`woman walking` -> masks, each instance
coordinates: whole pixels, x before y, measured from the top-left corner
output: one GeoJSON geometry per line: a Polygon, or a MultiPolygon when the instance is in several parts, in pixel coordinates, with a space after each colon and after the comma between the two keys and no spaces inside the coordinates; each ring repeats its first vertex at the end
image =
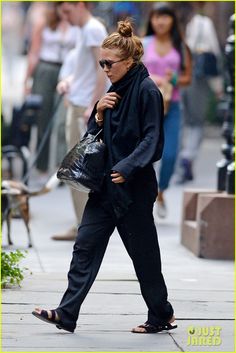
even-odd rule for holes
{"type": "Polygon", "coordinates": [[[159,192],[157,198],[157,211],[160,218],[165,218],[167,214],[167,209],[164,197],[164,193],[167,189],[171,178],[173,174],[178,151],[178,146],[181,123],[180,104],[180,96],[179,87],[190,84],[191,78],[191,55],[188,48],[182,39],[180,32],[176,15],[172,8],[167,3],[161,3],[155,5],[150,14],[147,32],[147,36],[143,39],[144,49],[144,57],[143,61],[147,68],[152,79],[160,89],[162,91],[165,105],[164,129],[165,141],[162,160],[160,168],[159,183],[159,192]]]}
{"type": "Polygon", "coordinates": [[[96,104],[88,124],[88,133],[96,133],[103,127],[103,138],[108,150],[105,181],[101,193],[91,192],[89,196],[75,243],[72,260],[68,276],[68,287],[62,298],[60,305],[54,310],[42,310],[38,308],[32,313],[37,317],[67,331],[74,332],[81,305],[94,281],[99,269],[110,237],[116,227],[131,258],[140,284],[142,295],[148,307],[147,322],[131,330],[136,333],[153,333],[176,328],[170,324],[175,320],[173,308],[167,299],[167,290],[161,268],[161,260],[156,230],[152,214],[153,206],[157,192],[157,183],[152,163],[161,158],[163,146],[163,104],[160,92],[149,76],[148,72],[142,63],[143,47],[139,38],[134,36],[131,24],[127,21],[120,21],[118,25],[118,30],[107,37],[102,44],[100,64],[112,84],[106,95],[96,104]]]}
{"type": "MultiPolygon", "coordinates": [[[[56,2],[47,4],[45,13],[35,25],[32,31],[32,35],[30,48],[28,56],[28,65],[24,82],[25,90],[25,94],[33,93],[41,95],[43,99],[42,108],[39,115],[37,123],[38,131],[38,145],[40,144],[48,125],[52,117],[55,102],[57,98],[56,88],[59,74],[62,64],[70,50],[74,49],[78,36],[78,31],[76,27],[71,26],[61,10],[61,2],[56,2]]],[[[42,178],[47,177],[50,150],[50,135],[45,143],[37,161],[37,167],[42,178]]],[[[59,113],[65,114],[63,107],[63,101],[62,100],[59,109],[59,113]]]]}

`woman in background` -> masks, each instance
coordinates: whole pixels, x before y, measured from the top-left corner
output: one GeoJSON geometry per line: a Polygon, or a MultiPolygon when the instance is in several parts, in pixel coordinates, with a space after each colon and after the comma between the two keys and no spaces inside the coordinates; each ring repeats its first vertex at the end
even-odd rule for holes
{"type": "Polygon", "coordinates": [[[167,3],[160,3],[155,5],[149,16],[149,21],[146,36],[143,41],[144,47],[144,57],[143,61],[148,70],[151,77],[162,92],[165,106],[164,131],[165,141],[163,155],[160,168],[159,181],[159,192],[157,198],[157,208],[158,216],[162,218],[166,218],[167,212],[166,203],[164,197],[164,193],[167,189],[171,178],[173,174],[177,157],[181,122],[180,105],[180,96],[179,87],[190,84],[191,78],[191,55],[189,50],[181,36],[176,15],[173,9],[167,3]]]}
{"type": "MultiPolygon", "coordinates": [[[[32,35],[28,58],[28,65],[24,83],[25,89],[25,94],[33,93],[41,95],[43,98],[42,108],[38,118],[38,145],[41,140],[49,122],[52,117],[56,94],[56,88],[58,81],[58,77],[61,66],[67,54],[75,45],[78,34],[77,28],[71,26],[60,9],[61,5],[59,1],[47,5],[44,16],[41,15],[35,26],[32,30],[32,35]]],[[[42,175],[45,175],[48,170],[49,148],[50,135],[46,141],[37,161],[37,168],[42,175]]]]}
{"type": "Polygon", "coordinates": [[[221,59],[221,51],[213,21],[205,13],[205,2],[193,2],[193,8],[195,11],[191,19],[187,24],[186,29],[186,41],[190,49],[193,56],[193,64],[192,81],[190,85],[182,90],[183,114],[183,120],[184,122],[181,148],[179,156],[179,165],[177,169],[177,183],[181,184],[194,179],[193,168],[196,159],[197,159],[204,136],[204,127],[209,111],[209,103],[213,96],[216,101],[223,96],[223,83],[220,71],[219,71],[221,59]],[[203,67],[206,65],[201,65],[201,61],[196,60],[204,53],[210,53],[215,55],[217,67],[212,62],[208,64],[211,68],[211,73],[204,72],[203,67]]]}

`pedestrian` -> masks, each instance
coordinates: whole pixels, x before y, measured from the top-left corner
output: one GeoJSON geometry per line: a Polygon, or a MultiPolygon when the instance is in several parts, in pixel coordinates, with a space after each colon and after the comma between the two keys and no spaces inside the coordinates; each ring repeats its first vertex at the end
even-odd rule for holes
{"type": "MultiPolygon", "coordinates": [[[[192,80],[191,85],[182,90],[184,132],[182,135],[182,140],[178,166],[177,171],[177,183],[181,184],[194,179],[193,168],[194,163],[199,153],[204,131],[204,126],[207,116],[209,104],[209,100],[213,93],[218,100],[223,95],[223,89],[222,78],[216,72],[214,76],[209,76],[201,70],[201,63],[197,60],[202,53],[213,54],[216,58],[217,65],[219,64],[221,53],[216,31],[212,20],[204,14],[205,1],[194,3],[195,10],[193,15],[186,28],[186,41],[193,55],[193,63],[192,80]]],[[[212,65],[210,64],[212,70],[212,65]]]]}
{"type": "Polygon", "coordinates": [[[174,171],[178,150],[178,146],[181,122],[180,105],[180,96],[179,87],[190,84],[191,77],[191,57],[190,52],[183,39],[180,32],[176,14],[169,4],[163,3],[155,4],[150,13],[146,36],[143,41],[144,47],[144,62],[148,70],[151,77],[162,92],[164,100],[165,110],[164,128],[165,142],[162,160],[161,162],[159,176],[159,192],[157,198],[157,212],[159,217],[163,218],[167,216],[167,209],[166,202],[164,198],[164,193],[167,189],[174,171]]]}
{"type": "Polygon", "coordinates": [[[42,310],[38,308],[32,313],[38,318],[71,332],[75,330],[80,308],[97,275],[110,237],[116,227],[132,261],[140,284],[142,295],[148,307],[147,322],[131,330],[135,333],[153,333],[174,328],[171,324],[175,319],[173,309],[167,298],[167,290],[161,268],[161,260],[156,229],[152,213],[153,207],[157,192],[157,185],[155,173],[152,163],[161,158],[163,146],[163,104],[162,97],[157,87],[149,77],[148,71],[141,61],[143,53],[143,47],[140,39],[133,35],[132,24],[128,21],[119,21],[117,32],[111,34],[103,41],[100,52],[100,65],[112,84],[107,93],[96,104],[89,120],[87,133],[95,133],[103,127],[103,138],[107,148],[108,156],[106,166],[106,175],[102,192],[91,192],[84,212],[82,222],[79,228],[74,247],[72,260],[68,276],[69,282],[60,304],[55,310],[42,310]]]}
{"type": "MultiPolygon", "coordinates": [[[[106,79],[98,63],[100,46],[107,34],[106,30],[103,24],[92,15],[90,9],[90,4],[85,2],[63,2],[61,6],[64,13],[71,24],[80,28],[80,39],[77,43],[76,48],[66,61],[61,70],[60,77],[63,77],[59,82],[57,87],[59,94],[66,94],[67,107],[66,126],[66,140],[68,149],[71,149],[82,137],[86,131],[87,122],[94,105],[106,91],[106,79]],[[69,72],[67,78],[65,72],[69,72]]],[[[78,226],[81,222],[83,211],[88,198],[86,193],[71,189],[71,193],[76,219],[76,224],[68,230],[61,234],[56,234],[51,238],[54,240],[75,240],[78,226]]]]}
{"type": "MultiPolygon", "coordinates": [[[[40,19],[36,24],[32,30],[32,34],[30,47],[28,55],[28,65],[24,82],[25,94],[33,93],[41,95],[43,98],[42,108],[39,114],[37,122],[38,132],[38,144],[39,146],[49,122],[52,117],[55,101],[59,97],[56,97],[56,89],[60,68],[67,54],[76,44],[78,32],[76,28],[71,26],[65,18],[61,11],[61,2],[47,4],[46,12],[44,16],[40,13],[40,19]]],[[[42,182],[47,178],[49,154],[50,133],[37,160],[37,167],[42,182]]]]}

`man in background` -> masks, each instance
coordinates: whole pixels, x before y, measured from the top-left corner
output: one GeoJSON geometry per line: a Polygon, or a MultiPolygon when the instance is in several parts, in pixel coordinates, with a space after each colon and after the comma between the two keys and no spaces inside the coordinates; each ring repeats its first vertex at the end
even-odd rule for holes
{"type": "MultiPolygon", "coordinates": [[[[80,36],[78,39],[76,47],[65,62],[62,68],[63,78],[58,84],[57,89],[60,94],[66,94],[68,107],[66,121],[66,139],[68,149],[71,149],[82,137],[86,130],[86,125],[95,104],[105,92],[106,86],[106,78],[98,63],[99,59],[99,50],[100,46],[107,34],[106,30],[103,24],[94,17],[92,15],[89,8],[90,4],[85,2],[71,2],[63,2],[62,7],[63,12],[67,15],[68,20],[71,24],[80,27],[80,36]],[[64,72],[69,72],[66,78],[64,72]]],[[[77,224],[63,234],[53,235],[52,240],[74,240],[77,233],[77,228],[81,221],[85,205],[88,197],[86,193],[81,192],[71,189],[71,193],[77,222],[77,224]]]]}

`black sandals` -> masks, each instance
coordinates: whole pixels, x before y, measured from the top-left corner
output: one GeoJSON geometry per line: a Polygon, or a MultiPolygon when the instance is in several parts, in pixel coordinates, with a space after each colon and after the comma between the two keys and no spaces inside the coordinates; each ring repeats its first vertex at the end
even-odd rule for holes
{"type": "Polygon", "coordinates": [[[52,316],[50,317],[49,318],[48,311],[44,310],[41,310],[41,312],[33,311],[32,314],[39,319],[48,323],[55,324],[58,329],[62,329],[72,333],[74,332],[74,328],[73,328],[69,326],[64,325],[61,321],[61,320],[56,318],[57,313],[56,312],[55,310],[48,310],[51,312],[52,316]]]}
{"type": "Polygon", "coordinates": [[[143,323],[145,324],[140,325],[136,328],[132,329],[132,331],[130,332],[137,333],[146,334],[157,333],[163,331],[167,331],[172,330],[177,328],[177,325],[172,325],[169,323],[164,324],[166,325],[161,325],[155,326],[151,324],[147,323],[143,323]],[[142,328],[144,329],[143,331],[135,330],[138,328],[142,328]]]}

